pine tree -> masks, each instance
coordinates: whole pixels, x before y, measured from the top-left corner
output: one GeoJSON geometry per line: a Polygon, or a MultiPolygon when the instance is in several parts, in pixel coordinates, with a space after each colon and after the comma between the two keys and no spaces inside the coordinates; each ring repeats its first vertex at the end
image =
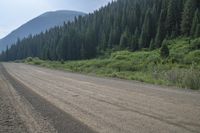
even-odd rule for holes
{"type": "Polygon", "coordinates": [[[139,32],[137,27],[136,29],[133,36],[132,35],[131,44],[131,50],[133,51],[138,50],[139,45],[138,47],[139,36],[139,32]]]}
{"type": "Polygon", "coordinates": [[[150,47],[149,48],[150,50],[154,50],[156,48],[155,45],[154,39],[152,39],[150,43],[150,47]]]}
{"type": "Polygon", "coordinates": [[[120,48],[122,48],[123,49],[128,47],[130,41],[129,40],[129,35],[127,30],[121,35],[120,42],[120,48]]]}
{"type": "Polygon", "coordinates": [[[109,36],[108,44],[108,48],[110,48],[110,50],[113,46],[114,38],[113,34],[113,30],[111,29],[109,36]]]}
{"type": "Polygon", "coordinates": [[[172,32],[175,32],[176,28],[176,9],[177,11],[176,6],[176,1],[178,0],[170,0],[169,3],[167,13],[166,23],[167,35],[170,37],[172,34],[172,32]]]}
{"type": "Polygon", "coordinates": [[[195,32],[195,37],[200,37],[200,24],[198,24],[195,32]]]}
{"type": "Polygon", "coordinates": [[[200,24],[200,13],[198,9],[195,11],[195,14],[193,18],[192,27],[190,32],[191,36],[194,36],[197,28],[198,24],[200,24]]]}
{"type": "Polygon", "coordinates": [[[139,41],[139,46],[140,50],[142,48],[147,48],[149,46],[151,39],[151,34],[150,36],[151,30],[151,14],[149,8],[146,12],[144,23],[142,29],[142,30],[139,41]]]}
{"type": "Polygon", "coordinates": [[[175,0],[177,1],[176,4],[177,8],[176,6],[176,35],[180,35],[181,33],[181,24],[182,14],[184,5],[184,1],[186,0],[175,0]]]}
{"type": "Polygon", "coordinates": [[[166,41],[163,41],[162,46],[160,50],[160,54],[162,58],[167,58],[169,55],[169,49],[167,45],[166,41]]]}
{"type": "Polygon", "coordinates": [[[82,43],[80,51],[81,57],[81,59],[84,59],[85,57],[85,49],[83,44],[82,43]]]}
{"type": "Polygon", "coordinates": [[[195,4],[196,6],[195,1],[196,0],[187,0],[185,4],[183,14],[182,16],[181,29],[183,35],[188,36],[190,35],[191,25],[192,27],[192,22],[195,10],[195,4]]]}
{"type": "Polygon", "coordinates": [[[137,2],[134,9],[135,9],[135,16],[136,14],[135,18],[137,18],[136,21],[136,27],[138,28],[140,25],[141,12],[141,8],[139,4],[137,2]]]}
{"type": "Polygon", "coordinates": [[[160,16],[158,26],[157,32],[155,40],[155,44],[158,49],[161,45],[162,43],[162,42],[165,37],[165,28],[164,24],[165,22],[165,18],[166,14],[164,10],[162,10],[160,14],[160,16]]]}
{"type": "Polygon", "coordinates": [[[151,31],[150,29],[151,38],[155,38],[157,30],[158,19],[160,14],[159,13],[158,11],[157,13],[157,8],[155,2],[151,10],[151,15],[150,19],[151,19],[150,27],[151,31]]]}
{"type": "Polygon", "coordinates": [[[102,32],[101,36],[100,37],[100,42],[99,47],[98,47],[100,51],[103,50],[103,51],[106,50],[107,46],[107,44],[105,32],[102,32]]]}
{"type": "Polygon", "coordinates": [[[9,49],[7,44],[6,49],[5,56],[7,62],[9,59],[9,49]]]}

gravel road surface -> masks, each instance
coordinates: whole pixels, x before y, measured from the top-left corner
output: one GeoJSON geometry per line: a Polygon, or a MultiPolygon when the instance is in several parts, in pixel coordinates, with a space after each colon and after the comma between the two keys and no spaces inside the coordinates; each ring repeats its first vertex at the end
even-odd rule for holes
{"type": "Polygon", "coordinates": [[[12,63],[5,63],[0,68],[1,73],[0,77],[0,96],[1,96],[0,107],[5,106],[5,108],[0,109],[0,133],[3,125],[6,131],[4,120],[2,113],[10,116],[17,120],[13,125],[21,125],[19,126],[13,127],[13,130],[27,132],[61,132],[65,133],[81,132],[119,133],[200,133],[200,95],[199,91],[195,91],[180,89],[172,89],[165,87],[156,86],[132,81],[127,81],[104,78],[100,78],[67,72],[48,69],[29,65],[12,63]],[[12,111],[5,114],[5,110],[7,110],[6,106],[10,106],[8,109],[12,111]],[[8,98],[1,95],[4,93],[8,95],[8,98]]]}

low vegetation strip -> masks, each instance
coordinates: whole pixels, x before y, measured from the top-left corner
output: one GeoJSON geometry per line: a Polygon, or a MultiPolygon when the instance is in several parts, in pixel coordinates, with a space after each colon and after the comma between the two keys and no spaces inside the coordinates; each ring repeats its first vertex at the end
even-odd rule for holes
{"type": "Polygon", "coordinates": [[[167,85],[177,86],[183,88],[188,88],[198,90],[200,85],[200,50],[192,50],[196,47],[199,47],[200,43],[199,39],[195,39],[190,42],[189,43],[187,38],[183,38],[179,39],[171,40],[166,42],[169,48],[169,55],[166,57],[162,57],[160,50],[148,51],[133,52],[125,51],[111,52],[113,53],[104,57],[100,57],[96,59],[79,61],[54,61],[40,60],[39,58],[35,58],[29,57],[23,61],[28,64],[37,65],[45,67],[50,68],[65,70],[74,72],[78,72],[90,74],[94,74],[98,76],[102,76],[118,78],[131,80],[135,80],[154,84],[167,85]]]}

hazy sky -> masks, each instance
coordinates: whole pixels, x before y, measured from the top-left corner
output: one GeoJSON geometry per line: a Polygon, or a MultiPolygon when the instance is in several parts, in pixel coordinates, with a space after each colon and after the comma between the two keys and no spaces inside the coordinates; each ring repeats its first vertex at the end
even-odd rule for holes
{"type": "Polygon", "coordinates": [[[88,13],[88,12],[92,12],[97,9],[104,5],[106,5],[109,1],[113,1],[111,0],[0,0],[0,39],[2,38],[15,29],[29,20],[43,13],[48,11],[63,10],[73,10],[80,11],[88,13]]]}

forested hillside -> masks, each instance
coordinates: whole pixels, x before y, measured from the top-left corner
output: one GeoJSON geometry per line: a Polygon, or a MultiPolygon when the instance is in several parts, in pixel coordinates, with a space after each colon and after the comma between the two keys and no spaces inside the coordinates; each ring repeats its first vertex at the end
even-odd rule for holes
{"type": "Polygon", "coordinates": [[[163,40],[175,38],[179,36],[184,36],[194,38],[200,36],[200,4],[199,0],[118,0],[113,2],[93,13],[82,17],[77,17],[74,22],[65,23],[63,27],[55,27],[44,33],[34,36],[30,36],[26,39],[20,40],[14,45],[1,54],[0,59],[6,61],[11,60],[22,59],[28,57],[38,57],[47,60],[73,60],[93,58],[104,53],[106,50],[122,50],[126,49],[131,51],[135,51],[143,49],[148,49],[152,50],[161,47],[163,40]]]}
{"type": "Polygon", "coordinates": [[[81,15],[85,15],[85,13],[73,11],[65,10],[61,10],[57,11],[47,12],[29,21],[18,28],[9,34],[5,37],[1,39],[0,40],[0,52],[1,52],[6,49],[7,45],[9,47],[14,43],[16,43],[18,39],[22,39],[27,37],[31,34],[32,35],[41,34],[39,33],[44,32],[47,30],[56,26],[60,26],[63,25],[64,22],[73,21],[75,17],[81,15]]]}

